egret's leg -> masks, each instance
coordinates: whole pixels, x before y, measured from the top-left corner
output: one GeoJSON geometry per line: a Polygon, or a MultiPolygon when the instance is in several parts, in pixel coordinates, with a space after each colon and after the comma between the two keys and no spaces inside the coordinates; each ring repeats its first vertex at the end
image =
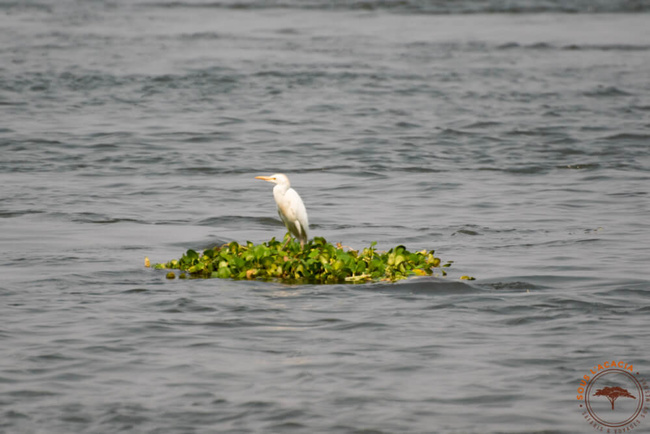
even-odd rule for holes
{"type": "Polygon", "coordinates": [[[305,239],[306,239],[305,232],[302,227],[299,221],[297,219],[294,223],[297,229],[298,233],[297,239],[298,238],[301,246],[301,250],[304,249],[305,239]]]}
{"type": "Polygon", "coordinates": [[[286,240],[286,241],[283,246],[282,249],[285,249],[291,240],[291,233],[289,232],[286,234],[289,236],[285,236],[286,240]]]}

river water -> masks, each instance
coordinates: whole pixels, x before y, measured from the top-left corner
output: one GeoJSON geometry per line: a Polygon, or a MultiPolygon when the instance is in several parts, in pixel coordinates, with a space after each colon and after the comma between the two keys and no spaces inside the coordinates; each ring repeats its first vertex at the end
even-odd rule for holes
{"type": "Polygon", "coordinates": [[[70,1],[41,1],[0,3],[0,384],[0,432],[13,433],[254,433],[592,432],[575,397],[583,375],[605,360],[621,360],[650,377],[650,272],[650,7],[647,2],[458,1],[396,2],[70,1]],[[284,235],[268,184],[253,177],[285,172],[307,205],[313,235],[359,249],[376,240],[381,250],[403,243],[411,250],[434,249],[443,260],[454,260],[447,277],[361,285],[303,285],[231,280],[166,280],[165,273],[143,267],[145,255],[159,263],[178,257],[189,248],[199,249],[232,240],[260,242],[284,235]]]}

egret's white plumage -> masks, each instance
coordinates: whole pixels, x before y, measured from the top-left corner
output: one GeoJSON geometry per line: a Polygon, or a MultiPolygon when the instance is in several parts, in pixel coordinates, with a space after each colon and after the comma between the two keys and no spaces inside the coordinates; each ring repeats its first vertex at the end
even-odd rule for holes
{"type": "Polygon", "coordinates": [[[296,191],[290,187],[290,182],[287,176],[283,174],[275,174],[270,176],[258,176],[254,178],[271,182],[276,184],[273,189],[274,198],[278,208],[278,214],[291,235],[298,239],[303,247],[308,238],[309,223],[305,206],[302,200],[296,191]]]}

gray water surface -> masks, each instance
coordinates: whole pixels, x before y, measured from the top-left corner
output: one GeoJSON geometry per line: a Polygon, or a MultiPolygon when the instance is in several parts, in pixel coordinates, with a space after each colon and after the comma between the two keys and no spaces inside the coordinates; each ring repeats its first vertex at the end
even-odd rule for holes
{"type": "Polygon", "coordinates": [[[650,249],[650,30],[647,7],[631,8],[627,2],[595,3],[596,14],[582,3],[521,2],[522,12],[495,1],[362,3],[104,2],[63,1],[0,4],[0,386],[0,433],[406,432],[592,432],[578,406],[575,393],[583,374],[603,360],[624,360],[649,377],[650,249]],[[359,249],[376,240],[381,250],[403,243],[411,250],[434,249],[443,260],[454,260],[447,277],[362,285],[303,285],[227,280],[166,280],[165,273],[143,267],[145,255],[157,263],[178,257],[189,248],[200,249],[232,240],[260,242],[284,236],[269,186],[253,177],[285,172],[306,203],[313,235],[359,249]],[[473,283],[458,280],[462,274],[477,277],[473,283]]]}

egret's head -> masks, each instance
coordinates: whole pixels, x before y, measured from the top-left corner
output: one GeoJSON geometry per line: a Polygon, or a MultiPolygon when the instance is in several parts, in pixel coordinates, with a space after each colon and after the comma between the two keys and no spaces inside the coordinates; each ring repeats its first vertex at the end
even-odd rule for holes
{"type": "Polygon", "coordinates": [[[290,184],[289,180],[287,176],[283,174],[274,174],[270,176],[256,176],[255,179],[259,179],[274,183],[280,185],[284,185],[289,186],[290,184]]]}

